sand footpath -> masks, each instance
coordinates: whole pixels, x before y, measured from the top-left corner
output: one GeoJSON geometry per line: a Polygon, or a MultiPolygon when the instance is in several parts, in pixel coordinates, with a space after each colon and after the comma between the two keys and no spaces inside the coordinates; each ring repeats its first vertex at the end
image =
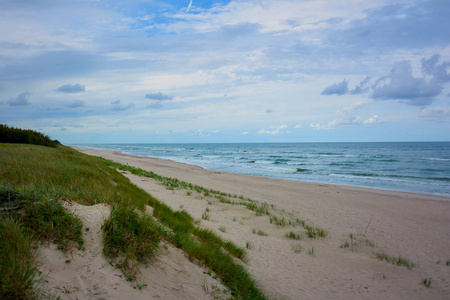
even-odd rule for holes
{"type": "Polygon", "coordinates": [[[131,181],[174,209],[184,209],[197,219],[201,220],[200,226],[212,229],[223,238],[234,242],[247,250],[248,256],[246,267],[263,291],[270,297],[283,299],[450,299],[450,214],[450,199],[432,196],[276,179],[206,170],[199,167],[160,159],[127,155],[115,151],[99,150],[73,147],[81,152],[102,157],[150,171],[162,176],[175,178],[207,188],[251,198],[261,203],[267,203],[271,208],[271,215],[287,221],[301,219],[311,226],[325,229],[328,234],[325,238],[309,238],[301,226],[282,226],[270,222],[270,216],[258,216],[244,206],[221,203],[215,198],[184,190],[170,190],[153,179],[125,174],[131,181]],[[416,265],[412,269],[377,260],[374,256],[376,252],[404,258],[416,265]],[[290,239],[284,236],[291,231],[299,235],[300,240],[290,239]],[[421,281],[426,278],[432,278],[429,289],[421,281]],[[268,235],[257,235],[258,230],[268,235]]]}

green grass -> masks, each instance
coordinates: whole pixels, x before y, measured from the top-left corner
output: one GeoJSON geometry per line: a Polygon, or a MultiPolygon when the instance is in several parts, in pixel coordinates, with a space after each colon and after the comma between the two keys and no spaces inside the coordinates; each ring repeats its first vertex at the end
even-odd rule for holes
{"type": "Polygon", "coordinates": [[[107,203],[112,204],[124,200],[130,201],[139,208],[143,208],[149,195],[131,184],[128,179],[118,172],[94,157],[88,156],[67,147],[61,146],[53,148],[31,145],[7,144],[11,147],[0,147],[0,185],[8,187],[24,194],[32,195],[36,198],[45,199],[68,199],[86,205],[91,205],[99,203],[107,203]]]}
{"type": "Polygon", "coordinates": [[[293,244],[292,247],[292,251],[293,249],[294,253],[301,253],[303,251],[303,247],[299,244],[293,244]]]}
{"type": "Polygon", "coordinates": [[[375,245],[373,242],[366,238],[361,236],[357,236],[352,233],[350,233],[348,237],[350,238],[350,241],[347,240],[340,245],[340,248],[349,248],[353,251],[357,251],[361,246],[375,247],[375,245]]]}
{"type": "Polygon", "coordinates": [[[30,202],[25,205],[23,209],[18,212],[16,216],[21,222],[33,235],[38,240],[43,241],[52,242],[58,245],[58,249],[66,251],[71,249],[75,244],[78,249],[83,249],[84,240],[83,239],[82,229],[83,225],[81,220],[74,214],[65,210],[60,202],[49,200],[43,200],[38,202],[30,202]]]}
{"type": "Polygon", "coordinates": [[[8,216],[0,215],[0,299],[37,299],[38,297],[35,287],[35,278],[38,272],[35,262],[35,257],[33,248],[32,236],[25,229],[21,223],[8,216]]]}
{"type": "Polygon", "coordinates": [[[380,260],[383,261],[383,260],[398,266],[404,266],[408,268],[409,269],[413,269],[411,268],[415,267],[415,264],[410,261],[409,259],[399,256],[392,256],[385,253],[379,252],[375,252],[375,257],[380,260]]]}
{"type": "Polygon", "coordinates": [[[257,229],[253,228],[252,231],[252,233],[262,236],[267,236],[269,235],[265,232],[259,229],[257,229]]]}
{"type": "MultiPolygon", "coordinates": [[[[185,252],[193,260],[197,261],[217,274],[221,279],[222,283],[229,288],[233,297],[244,299],[265,299],[264,295],[258,288],[244,267],[232,258],[244,259],[245,251],[231,242],[223,240],[209,230],[199,228],[195,226],[194,219],[184,211],[174,211],[169,207],[134,185],[115,169],[129,170],[129,167],[102,159],[88,156],[67,147],[61,146],[54,148],[30,145],[5,144],[0,147],[0,185],[12,188],[22,193],[41,199],[70,200],[87,205],[99,203],[108,203],[112,205],[120,203],[141,209],[147,204],[153,207],[153,214],[160,224],[156,224],[163,237],[185,252]]],[[[145,172],[144,176],[149,174],[163,181],[168,187],[177,188],[184,184],[187,189],[203,192],[203,188],[186,183],[182,183],[176,179],[164,178],[153,173],[133,168],[137,172],[145,172]]],[[[217,191],[207,190],[212,195],[228,196],[217,191]]]]}
{"type": "Polygon", "coordinates": [[[156,223],[151,216],[137,213],[135,209],[131,206],[126,206],[118,204],[112,207],[110,218],[106,220],[102,227],[104,248],[103,251],[105,257],[109,258],[115,262],[115,266],[122,270],[125,276],[129,281],[136,280],[138,268],[138,264],[148,264],[154,255],[159,243],[161,239],[156,223]]]}
{"type": "Polygon", "coordinates": [[[298,233],[296,234],[295,232],[291,231],[290,232],[285,234],[286,237],[292,239],[296,240],[300,240],[301,239],[301,235],[298,233]]]}
{"type": "Polygon", "coordinates": [[[431,278],[423,278],[421,282],[421,283],[427,287],[428,288],[430,288],[431,284],[431,278]]]}
{"type": "Polygon", "coordinates": [[[317,239],[315,238],[321,237],[325,238],[328,234],[325,230],[319,227],[316,227],[308,225],[305,221],[300,219],[296,219],[294,226],[300,225],[301,226],[306,230],[306,235],[310,238],[317,239]]]}
{"type": "MultiPolygon", "coordinates": [[[[0,212],[0,299],[30,299],[37,298],[39,293],[36,287],[36,278],[38,271],[35,264],[34,251],[37,247],[36,241],[47,242],[52,242],[58,245],[58,249],[65,251],[71,250],[73,245],[82,250],[84,242],[82,232],[82,223],[80,219],[63,208],[60,202],[49,200],[33,198],[24,194],[15,192],[10,189],[0,188],[0,208],[13,210],[9,212],[0,212]]],[[[66,259],[66,263],[71,261],[66,259]]]]}

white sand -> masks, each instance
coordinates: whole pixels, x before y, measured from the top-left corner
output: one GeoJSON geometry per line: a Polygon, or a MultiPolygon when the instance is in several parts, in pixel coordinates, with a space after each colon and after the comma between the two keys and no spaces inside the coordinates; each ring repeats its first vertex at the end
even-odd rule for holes
{"type": "Polygon", "coordinates": [[[59,297],[63,299],[115,299],[119,300],[128,299],[214,299],[214,292],[213,285],[223,288],[221,284],[205,273],[208,271],[189,261],[181,250],[175,248],[169,244],[164,247],[160,247],[160,252],[154,262],[147,268],[142,267],[138,279],[138,284],[148,284],[142,290],[134,289],[135,283],[131,283],[125,280],[121,271],[112,267],[102,254],[102,239],[101,226],[105,219],[109,217],[110,206],[101,204],[90,206],[84,206],[74,203],[64,205],[67,209],[73,212],[82,219],[85,242],[85,251],[75,251],[71,254],[65,255],[53,245],[41,247],[38,253],[38,258],[41,264],[40,269],[43,273],[47,296],[59,297]],[[69,259],[71,263],[66,263],[69,259]]]}
{"type": "MultiPolygon", "coordinates": [[[[184,190],[170,191],[152,179],[126,174],[132,182],[175,209],[183,209],[199,220],[208,207],[210,219],[201,221],[201,226],[211,229],[224,238],[232,241],[244,248],[249,241],[253,249],[247,249],[248,259],[246,267],[263,291],[270,297],[281,299],[450,299],[450,267],[445,264],[450,258],[450,199],[432,196],[283,180],[205,170],[199,167],[159,159],[132,156],[110,151],[76,148],[82,152],[103,157],[154,172],[159,175],[176,178],[208,188],[252,198],[261,203],[265,202],[277,208],[271,212],[287,219],[303,219],[310,225],[324,228],[329,234],[326,238],[312,239],[305,236],[299,241],[286,238],[285,234],[291,230],[300,233],[305,231],[299,227],[282,227],[270,224],[268,216],[259,216],[242,206],[219,203],[216,199],[205,197],[194,192],[189,197],[184,190]],[[396,266],[374,258],[374,251],[405,257],[417,265],[411,270],[401,266],[396,266]],[[358,240],[358,245],[352,248],[339,248],[345,241],[349,241],[351,232],[358,240]],[[262,236],[251,233],[253,228],[263,230],[269,236],[262,236]],[[423,278],[431,278],[431,287],[427,288],[421,282],[423,278]],[[373,243],[375,247],[365,244],[366,239],[373,243]],[[296,254],[293,248],[303,249],[296,254]],[[225,226],[225,233],[218,229],[225,226]]],[[[99,284],[99,290],[107,290],[106,298],[121,297],[127,283],[122,283],[120,288],[113,290],[114,283],[99,284]]],[[[106,266],[99,264],[95,272],[101,273],[106,266]]],[[[95,292],[95,286],[86,285],[85,290],[95,292]]],[[[165,286],[172,283],[158,281],[163,279],[157,277],[157,282],[165,286]]],[[[129,292],[141,295],[130,287],[129,292]]],[[[106,273],[118,272],[110,268],[106,273]]],[[[162,300],[170,297],[161,294],[162,300]]],[[[71,263],[67,266],[71,268],[77,265],[71,263]]],[[[91,264],[90,273],[95,268],[91,264]]]]}

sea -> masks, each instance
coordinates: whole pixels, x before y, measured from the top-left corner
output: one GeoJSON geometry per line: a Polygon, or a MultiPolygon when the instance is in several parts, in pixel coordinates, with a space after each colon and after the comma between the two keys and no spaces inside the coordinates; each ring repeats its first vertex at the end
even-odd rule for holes
{"type": "Polygon", "coordinates": [[[311,182],[353,186],[378,189],[436,195],[450,198],[450,142],[373,142],[371,143],[241,143],[185,144],[78,144],[73,146],[120,151],[126,154],[154,157],[200,166],[206,169],[268,177],[311,182]]]}

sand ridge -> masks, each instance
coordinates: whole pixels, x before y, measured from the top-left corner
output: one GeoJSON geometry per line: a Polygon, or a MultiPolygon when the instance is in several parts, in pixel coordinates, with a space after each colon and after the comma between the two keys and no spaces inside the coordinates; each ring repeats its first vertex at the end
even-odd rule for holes
{"type": "Polygon", "coordinates": [[[64,254],[54,245],[45,245],[39,248],[38,252],[39,268],[43,275],[45,295],[61,299],[93,299],[97,300],[108,299],[200,299],[226,299],[226,295],[221,292],[225,287],[207,274],[207,270],[189,261],[182,251],[168,244],[162,243],[155,261],[146,268],[141,266],[138,282],[132,283],[126,281],[121,271],[111,266],[102,254],[102,237],[101,226],[110,215],[110,205],[100,204],[92,206],[84,206],[76,203],[66,202],[64,207],[74,213],[83,221],[83,229],[86,249],[83,251],[75,250],[71,253],[64,254]],[[137,287],[142,284],[142,291],[137,287]]]}
{"type": "Polygon", "coordinates": [[[282,217],[300,218],[312,225],[322,227],[329,233],[326,238],[312,239],[305,237],[298,241],[286,238],[285,234],[292,230],[301,232],[299,228],[282,227],[271,224],[269,216],[259,216],[242,206],[228,205],[192,192],[188,197],[186,190],[170,190],[151,179],[126,174],[132,182],[175,209],[184,209],[194,217],[201,220],[201,225],[244,248],[249,244],[247,268],[260,286],[269,296],[278,299],[393,299],[407,298],[416,299],[450,299],[450,266],[445,265],[450,256],[450,203],[448,198],[404,193],[274,179],[206,170],[199,167],[158,159],[125,155],[113,151],[86,149],[78,149],[86,153],[99,156],[154,172],[159,175],[176,178],[208,188],[252,198],[261,203],[265,202],[277,208],[272,212],[282,217]],[[417,265],[412,270],[374,259],[376,251],[407,258],[417,265]],[[424,278],[432,278],[431,288],[427,288],[420,282],[424,278]],[[253,228],[267,232],[267,237],[252,233],[253,228]],[[356,247],[340,248],[347,241],[354,242],[356,247]],[[207,208],[210,220],[201,219],[207,208]],[[350,233],[355,237],[354,241],[349,238],[350,233]]]}

